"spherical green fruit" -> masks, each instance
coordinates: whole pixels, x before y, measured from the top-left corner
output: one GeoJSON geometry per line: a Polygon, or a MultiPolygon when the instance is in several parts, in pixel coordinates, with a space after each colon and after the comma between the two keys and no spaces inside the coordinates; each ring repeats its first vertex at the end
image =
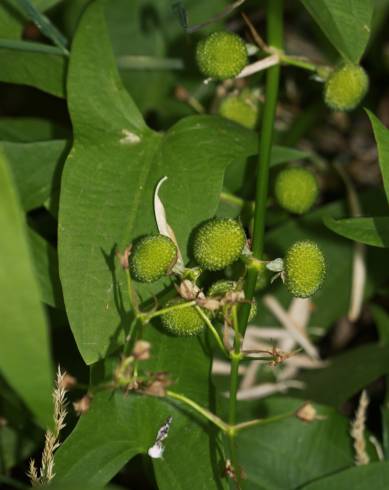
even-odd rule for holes
{"type": "Polygon", "coordinates": [[[256,125],[259,113],[259,107],[258,100],[248,91],[243,91],[240,95],[233,94],[229,95],[223,99],[219,108],[219,114],[223,117],[239,124],[252,130],[256,125]]]}
{"type": "Polygon", "coordinates": [[[324,97],[327,105],[334,110],[341,111],[349,111],[355,108],[361,101],[365,95],[368,89],[369,81],[367,74],[361,66],[349,63],[347,63],[334,70],[330,75],[326,81],[324,91],[324,97]]]}
{"type": "Polygon", "coordinates": [[[284,261],[285,269],[285,284],[290,293],[294,296],[304,298],[309,297],[316,293],[321,286],[324,280],[326,272],[326,264],[324,256],[317,244],[314,242],[307,240],[305,241],[299,241],[293,244],[288,250],[284,261]]]}
{"type": "Polygon", "coordinates": [[[317,198],[319,190],[317,181],[314,175],[308,170],[302,167],[295,167],[291,168],[288,168],[278,173],[275,183],[275,196],[280,206],[291,213],[302,214],[308,211],[313,205],[317,198]]]}
{"type": "Polygon", "coordinates": [[[228,32],[214,32],[205,39],[199,42],[197,46],[196,55],[197,62],[200,70],[205,76],[216,79],[223,80],[237,76],[248,63],[248,55],[246,46],[243,40],[236,34],[228,32]]]}
{"type": "Polygon", "coordinates": [[[135,243],[130,256],[130,268],[132,276],[139,281],[148,283],[156,281],[171,270],[177,260],[177,250],[175,245],[171,239],[163,235],[148,235],[135,243]]]}
{"type": "MultiPolygon", "coordinates": [[[[189,307],[173,310],[162,315],[161,316],[161,320],[163,327],[171,333],[178,336],[191,336],[198,335],[205,328],[205,322],[193,305],[189,307]]],[[[185,303],[185,299],[179,298],[167,303],[165,307],[173,306],[178,304],[185,303]]]]}
{"type": "Polygon", "coordinates": [[[197,231],[194,238],[194,256],[199,265],[207,270],[214,271],[221,270],[236,261],[240,256],[246,243],[246,239],[244,231],[241,225],[238,221],[232,219],[218,218],[214,218],[201,225],[197,231]]]}
{"type": "MultiPolygon", "coordinates": [[[[208,290],[207,297],[224,297],[227,293],[237,291],[235,292],[242,291],[238,283],[234,281],[230,280],[226,280],[222,279],[212,284],[208,290]]],[[[249,322],[256,316],[257,310],[257,304],[254,298],[251,305],[249,317],[249,322]]]]}

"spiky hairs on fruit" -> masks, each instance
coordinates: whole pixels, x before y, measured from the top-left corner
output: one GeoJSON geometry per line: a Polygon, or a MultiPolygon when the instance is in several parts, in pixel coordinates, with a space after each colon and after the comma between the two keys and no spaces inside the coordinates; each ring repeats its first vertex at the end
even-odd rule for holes
{"type": "Polygon", "coordinates": [[[317,198],[319,191],[318,183],[315,176],[310,171],[303,167],[293,167],[282,170],[276,177],[274,190],[276,199],[281,207],[290,212],[298,214],[302,214],[308,211],[313,205],[317,198]]]}
{"type": "Polygon", "coordinates": [[[166,236],[154,234],[146,236],[135,243],[130,256],[129,262],[131,274],[137,281],[150,283],[157,280],[170,271],[177,261],[177,250],[175,245],[171,239],[166,236]]]}
{"type": "Polygon", "coordinates": [[[316,293],[321,286],[325,278],[326,272],[326,264],[324,256],[317,244],[312,241],[307,240],[295,242],[288,250],[284,261],[285,283],[286,287],[293,296],[303,298],[309,297],[316,293]]]}
{"type": "Polygon", "coordinates": [[[369,84],[369,80],[367,74],[361,66],[349,63],[346,63],[336,69],[330,74],[325,83],[324,92],[324,98],[327,105],[332,109],[338,111],[349,111],[357,107],[367,92],[369,84]]]}
{"type": "Polygon", "coordinates": [[[194,251],[194,256],[199,265],[206,270],[214,271],[221,270],[238,260],[246,243],[246,239],[244,231],[240,223],[233,219],[219,218],[215,218],[209,220],[199,227],[194,237],[193,247],[194,251]]]}
{"type": "Polygon", "coordinates": [[[220,80],[228,79],[237,76],[248,63],[248,55],[246,46],[243,40],[237,35],[233,33],[224,32],[214,32],[198,43],[196,53],[196,59],[200,70],[205,76],[220,80]]]}
{"type": "Polygon", "coordinates": [[[259,101],[251,94],[250,90],[245,90],[240,94],[230,94],[223,99],[219,107],[219,115],[250,129],[254,129],[258,120],[259,112],[259,101]]]}
{"type": "MultiPolygon", "coordinates": [[[[212,284],[208,290],[207,295],[208,297],[212,297],[225,296],[227,293],[237,291],[242,291],[241,287],[236,281],[221,279],[212,284]]],[[[257,310],[257,303],[255,299],[254,299],[251,304],[250,312],[248,321],[250,321],[256,316],[257,310]]]]}
{"type": "MultiPolygon", "coordinates": [[[[173,310],[162,315],[161,316],[161,320],[163,327],[171,333],[177,336],[191,336],[198,335],[205,328],[205,322],[194,306],[189,306],[185,308],[173,310]]],[[[178,298],[167,303],[165,307],[173,306],[178,304],[185,303],[185,299],[178,298]]]]}

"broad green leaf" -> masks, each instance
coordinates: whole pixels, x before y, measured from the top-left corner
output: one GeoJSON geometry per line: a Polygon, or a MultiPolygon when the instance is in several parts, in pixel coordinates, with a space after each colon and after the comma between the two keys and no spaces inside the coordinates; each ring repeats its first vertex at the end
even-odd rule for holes
{"type": "Polygon", "coordinates": [[[299,377],[306,385],[306,389],[301,393],[304,398],[313,400],[319,403],[325,403],[338,407],[348,399],[370,383],[385,374],[389,374],[389,368],[387,360],[389,355],[389,347],[376,344],[368,344],[352,349],[330,359],[328,367],[311,371],[306,371],[299,377]]]}
{"type": "Polygon", "coordinates": [[[64,307],[58,267],[58,260],[57,253],[53,246],[39,235],[30,229],[28,235],[31,255],[37,280],[39,284],[41,295],[41,301],[51,306],[63,309],[64,307]]]}
{"type": "Polygon", "coordinates": [[[303,490],[344,490],[347,488],[351,488],[354,490],[359,490],[384,489],[389,487],[389,463],[378,462],[351,468],[346,470],[309,484],[303,487],[303,490]]]}
{"type": "MultiPolygon", "coordinates": [[[[130,242],[141,235],[157,231],[153,214],[153,194],[158,181],[164,176],[169,177],[160,194],[167,211],[168,220],[175,231],[182,252],[186,257],[190,233],[195,225],[214,214],[217,207],[225,167],[237,157],[255,153],[256,143],[255,134],[217,117],[197,116],[184,119],[163,135],[154,133],[147,128],[139,112],[119,80],[107,35],[101,1],[96,1],[86,10],[74,40],[70,64],[68,90],[70,111],[74,128],[74,145],[65,165],[62,180],[59,221],[59,249],[60,271],[68,315],[79,349],[87,363],[95,362],[112,347],[111,337],[126,320],[127,302],[118,288],[126,284],[121,270],[115,270],[115,249],[123,250],[130,242]],[[92,54],[99,51],[97,60],[92,54]]],[[[160,283],[155,287],[138,287],[144,300],[162,288],[160,283]]]]}
{"type": "MultiPolygon", "coordinates": [[[[131,394],[102,392],[94,396],[90,411],[82,417],[73,432],[57,453],[55,470],[59,482],[83,482],[99,485],[109,481],[130,458],[140,453],[145,454],[154,443],[157,432],[168,416],[174,416],[165,447],[164,460],[154,462],[158,486],[161,490],[190,489],[196,480],[196,488],[207,490],[224,488],[218,481],[219,475],[217,471],[220,455],[205,420],[200,421],[194,413],[176,402],[168,401],[164,399],[131,394]]],[[[209,406],[209,379],[211,359],[204,349],[203,341],[196,338],[177,338],[159,332],[153,325],[146,330],[146,338],[151,344],[152,360],[146,362],[145,369],[153,371],[168,371],[175,384],[169,389],[185,394],[205,406],[209,406]]]]}
{"type": "Polygon", "coordinates": [[[0,141],[23,142],[30,142],[45,141],[55,139],[62,139],[68,135],[66,129],[56,125],[54,122],[47,119],[28,117],[0,117],[0,141]]]}
{"type": "Polygon", "coordinates": [[[374,114],[367,110],[366,110],[371,122],[373,128],[375,139],[377,144],[379,161],[382,176],[386,195],[389,203],[389,131],[374,114]]]}
{"type": "Polygon", "coordinates": [[[323,221],[326,226],[336,233],[346,238],[372,246],[388,248],[389,246],[389,217],[369,217],[353,218],[336,220],[326,216],[323,221]]]}
{"type": "MultiPolygon", "coordinates": [[[[319,419],[309,423],[301,421],[296,417],[291,417],[275,423],[264,426],[259,426],[244,430],[238,436],[238,452],[239,460],[246,475],[246,486],[247,490],[259,489],[264,490],[296,489],[312,480],[346,468],[353,465],[353,453],[349,433],[349,421],[334,410],[328,407],[315,405],[319,419]]],[[[275,415],[296,410],[301,406],[301,402],[290,398],[271,398],[256,407],[255,417],[259,417],[275,415]]]]}
{"type": "Polygon", "coordinates": [[[31,51],[26,49],[22,50],[17,50],[0,47],[0,81],[4,82],[31,86],[58,97],[65,98],[66,59],[64,56],[58,54],[44,53],[31,51]]]}
{"type": "Polygon", "coordinates": [[[328,39],[343,58],[357,64],[363,55],[369,39],[373,12],[373,4],[372,0],[301,0],[305,7],[320,27],[328,39]]]}
{"type": "Polygon", "coordinates": [[[63,163],[68,150],[68,142],[61,140],[52,140],[50,141],[31,143],[20,143],[4,142],[0,143],[0,147],[8,159],[15,183],[17,187],[22,206],[25,211],[41,206],[59,186],[63,163]]]}
{"type": "Polygon", "coordinates": [[[16,191],[13,185],[9,168],[4,155],[0,154],[0,228],[2,232],[2,238],[0,242],[0,255],[2,262],[0,269],[0,282],[1,300],[0,307],[1,329],[0,356],[0,369],[11,386],[16,390],[32,411],[41,425],[46,426],[51,424],[51,414],[52,410],[51,393],[52,377],[49,342],[44,314],[40,301],[39,287],[35,278],[28,247],[26,231],[16,191]]]}

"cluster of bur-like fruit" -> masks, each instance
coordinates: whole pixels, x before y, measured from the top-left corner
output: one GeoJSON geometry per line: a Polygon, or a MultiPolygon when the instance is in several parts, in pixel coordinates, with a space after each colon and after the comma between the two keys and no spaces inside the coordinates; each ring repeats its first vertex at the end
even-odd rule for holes
{"type": "MultiPolygon", "coordinates": [[[[193,238],[193,256],[200,270],[213,272],[222,271],[236,263],[241,259],[245,264],[251,253],[248,251],[246,234],[240,222],[234,219],[220,218],[213,218],[202,224],[196,231],[193,238]]],[[[293,295],[299,297],[308,297],[314,294],[320,287],[324,279],[326,266],[324,257],[318,246],[312,241],[300,241],[295,243],[288,249],[285,259],[285,265],[283,273],[286,286],[293,295]]],[[[178,257],[177,248],[173,241],[165,235],[148,235],[134,243],[130,256],[129,265],[132,276],[139,282],[153,282],[168,274],[172,274],[178,257]]],[[[194,305],[183,308],[172,308],[161,315],[161,321],[164,328],[176,335],[195,335],[201,332],[205,326],[205,318],[194,305]]],[[[223,299],[228,295],[235,296],[231,293],[238,293],[240,298],[244,297],[241,280],[220,279],[207,287],[206,298],[211,299],[223,299]]],[[[220,309],[204,310],[204,314],[210,317],[212,321],[223,321],[225,310],[226,302],[220,301],[220,309]]],[[[166,304],[164,309],[188,301],[180,296],[166,304]]],[[[252,302],[250,315],[251,319],[256,313],[256,304],[252,302]]],[[[260,275],[266,272],[261,270],[260,275]]]]}
{"type": "MultiPolygon", "coordinates": [[[[199,69],[204,76],[221,81],[237,77],[249,62],[247,47],[243,39],[235,33],[220,31],[211,34],[198,43],[196,51],[196,58],[199,69]]],[[[349,111],[357,107],[366,94],[369,84],[368,76],[361,66],[350,62],[344,62],[332,70],[318,68],[318,74],[325,79],[324,90],[324,101],[332,109],[338,111],[349,111]]],[[[252,129],[256,124],[258,112],[258,104],[250,102],[247,95],[242,97],[238,94],[229,95],[221,103],[219,113],[223,116],[252,129]]]]}

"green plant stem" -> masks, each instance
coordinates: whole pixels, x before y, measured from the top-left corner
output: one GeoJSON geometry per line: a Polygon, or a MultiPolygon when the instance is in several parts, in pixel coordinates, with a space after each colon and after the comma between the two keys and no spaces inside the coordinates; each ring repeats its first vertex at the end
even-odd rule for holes
{"type": "Polygon", "coordinates": [[[295,416],[295,412],[293,411],[294,412],[289,412],[271,417],[264,419],[256,419],[240,423],[241,424],[236,424],[234,427],[234,431],[237,432],[256,426],[261,426],[270,424],[295,416]]]}
{"type": "Polygon", "coordinates": [[[184,395],[167,390],[166,395],[168,397],[177,400],[189,406],[208,420],[212,422],[216,426],[224,432],[228,432],[230,428],[228,424],[227,424],[221,419],[217,416],[211,412],[184,395]]]}
{"type": "MultiPolygon", "coordinates": [[[[233,350],[230,355],[231,362],[230,381],[228,415],[228,422],[230,427],[234,427],[236,423],[237,403],[237,396],[239,381],[239,365],[242,358],[241,349],[241,336],[239,331],[239,327],[237,310],[237,306],[235,305],[232,310],[232,316],[234,332],[234,341],[233,350]]],[[[231,463],[235,473],[236,485],[239,490],[241,487],[241,473],[237,455],[235,436],[235,430],[231,430],[227,435],[228,439],[229,448],[231,463]]]]}
{"type": "Polygon", "coordinates": [[[196,306],[195,308],[203,319],[209,329],[214,337],[216,341],[216,342],[224,356],[225,356],[230,359],[230,354],[225,347],[217,331],[208,317],[203,311],[200,307],[196,306]]]}
{"type": "MultiPolygon", "coordinates": [[[[263,259],[266,210],[266,205],[268,197],[268,183],[269,177],[270,157],[273,138],[275,116],[279,89],[280,65],[275,65],[267,70],[265,98],[260,140],[260,148],[257,173],[256,192],[252,249],[254,257],[258,259],[263,259]]],[[[267,39],[268,45],[280,50],[282,50],[283,44],[283,22],[282,18],[283,10],[283,0],[268,0],[267,13],[267,39]]],[[[257,270],[249,267],[245,287],[245,296],[250,303],[254,295],[257,276],[257,270]]],[[[243,304],[240,310],[239,327],[241,335],[244,336],[247,326],[250,309],[250,304],[243,304]]]]}
{"type": "Polygon", "coordinates": [[[152,319],[172,311],[179,310],[194,306],[196,305],[196,301],[188,301],[190,302],[176,304],[169,307],[163,308],[159,310],[149,313],[142,313],[141,312],[140,317],[143,323],[147,323],[148,322],[152,319]]]}

